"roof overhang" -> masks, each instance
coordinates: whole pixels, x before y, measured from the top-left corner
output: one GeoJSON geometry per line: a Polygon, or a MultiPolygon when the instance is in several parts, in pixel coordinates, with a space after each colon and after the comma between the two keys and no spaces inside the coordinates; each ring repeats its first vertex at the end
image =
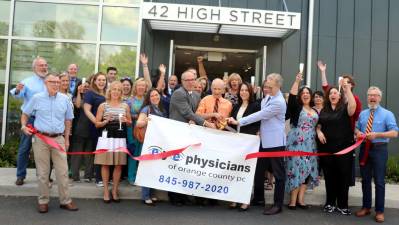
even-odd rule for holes
{"type": "Polygon", "coordinates": [[[142,19],[147,21],[151,28],[155,30],[166,30],[191,32],[238,35],[251,36],[269,37],[278,38],[284,38],[295,31],[300,29],[301,17],[301,13],[279,11],[259,10],[235,8],[206,6],[179,4],[158,3],[144,2],[141,8],[141,13],[142,19]]]}

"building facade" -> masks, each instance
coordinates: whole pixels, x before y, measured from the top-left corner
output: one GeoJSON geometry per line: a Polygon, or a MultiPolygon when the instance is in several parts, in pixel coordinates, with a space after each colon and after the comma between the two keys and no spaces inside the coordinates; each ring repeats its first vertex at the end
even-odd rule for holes
{"type": "MultiPolygon", "coordinates": [[[[356,82],[355,92],[366,106],[366,91],[369,85],[379,86],[383,91],[383,105],[399,116],[399,102],[394,98],[399,93],[396,86],[399,82],[399,63],[395,63],[399,55],[399,1],[391,0],[161,0],[155,1],[127,0],[20,0],[7,1],[0,0],[0,83],[2,122],[2,143],[17,136],[19,131],[19,102],[9,97],[8,92],[18,81],[32,74],[31,62],[38,55],[45,57],[48,61],[51,71],[64,71],[69,63],[76,63],[80,66],[79,76],[86,77],[97,71],[103,71],[108,66],[116,66],[119,70],[119,76],[139,76],[141,72],[138,66],[138,52],[144,52],[149,56],[150,66],[154,72],[160,63],[166,64],[168,73],[179,75],[186,68],[191,66],[196,67],[196,56],[206,56],[205,67],[209,77],[221,77],[232,72],[238,72],[249,82],[254,77],[256,83],[260,83],[266,73],[279,72],[284,76],[284,86],[283,91],[288,92],[298,70],[298,64],[305,63],[306,82],[314,89],[321,89],[319,73],[315,62],[320,59],[327,63],[327,74],[330,84],[336,84],[339,76],[344,73],[354,74],[356,82]],[[271,23],[273,15],[270,11],[277,11],[276,19],[279,23],[278,14],[291,13],[300,13],[299,29],[288,27],[284,32],[279,33],[281,29],[258,27],[253,23],[271,23]],[[226,22],[225,18],[216,11],[220,7],[229,7],[230,21],[247,15],[246,23],[238,24],[226,22]],[[172,16],[174,4],[180,6],[176,14],[185,16],[184,20],[172,16]],[[309,19],[313,18],[312,29],[308,29],[309,19]],[[152,8],[156,3],[160,4],[156,10],[152,8]],[[212,16],[224,22],[213,21],[212,16]]],[[[399,142],[395,139],[390,146],[390,152],[398,152],[399,142]]]]}

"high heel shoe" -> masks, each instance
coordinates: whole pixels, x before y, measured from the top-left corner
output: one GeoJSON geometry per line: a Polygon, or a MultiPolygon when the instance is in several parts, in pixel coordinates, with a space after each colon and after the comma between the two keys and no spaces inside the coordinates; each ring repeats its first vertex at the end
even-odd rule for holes
{"type": "Polygon", "coordinates": [[[311,207],[308,205],[302,204],[298,204],[298,207],[305,210],[309,209],[311,207]]]}
{"type": "Polygon", "coordinates": [[[242,204],[239,208],[238,210],[241,212],[244,212],[248,210],[249,209],[249,205],[246,204],[242,204]]]}
{"type": "Polygon", "coordinates": [[[120,198],[114,196],[119,196],[117,195],[112,194],[112,201],[116,203],[120,203],[121,202],[120,198]]]}
{"type": "Polygon", "coordinates": [[[288,209],[292,210],[296,210],[296,205],[292,206],[291,205],[287,205],[288,209]]]}
{"type": "Polygon", "coordinates": [[[231,209],[236,209],[238,205],[236,204],[238,203],[233,203],[229,204],[228,208],[231,209]]]}

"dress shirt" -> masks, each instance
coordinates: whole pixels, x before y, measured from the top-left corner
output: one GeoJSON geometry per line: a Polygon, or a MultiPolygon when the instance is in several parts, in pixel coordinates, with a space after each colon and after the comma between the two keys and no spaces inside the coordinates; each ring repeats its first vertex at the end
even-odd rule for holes
{"type": "Polygon", "coordinates": [[[22,112],[30,116],[35,115],[34,127],[40,132],[53,133],[57,134],[59,133],[63,133],[65,129],[65,124],[64,124],[66,120],[71,120],[74,118],[72,105],[68,97],[64,94],[58,93],[54,96],[50,96],[47,90],[45,91],[34,95],[22,112]]]}
{"type": "Polygon", "coordinates": [[[24,88],[17,94],[15,94],[17,88],[13,88],[10,92],[10,94],[14,97],[18,99],[23,99],[23,103],[20,110],[24,111],[24,109],[29,102],[30,100],[35,94],[46,91],[46,88],[44,83],[44,79],[37,75],[33,75],[33,76],[27,78],[21,81],[20,83],[24,84],[24,88]]]}
{"type": "MultiPolygon", "coordinates": [[[[205,97],[200,101],[197,111],[195,112],[200,115],[210,113],[214,113],[216,99],[213,95],[210,95],[205,97]]],[[[219,99],[218,108],[218,112],[223,118],[227,118],[229,117],[232,110],[232,103],[228,100],[221,97],[219,99]]],[[[209,118],[208,121],[212,121],[209,118]]]]}
{"type": "MultiPolygon", "coordinates": [[[[379,106],[375,109],[374,116],[372,127],[372,132],[384,132],[394,130],[398,131],[398,126],[397,126],[394,114],[390,111],[380,106],[379,106]]],[[[370,113],[370,109],[364,109],[360,114],[359,119],[357,123],[357,129],[364,133],[365,133],[370,113]]],[[[377,138],[373,140],[372,139],[372,143],[383,142],[388,143],[390,139],[386,138],[377,138]]]]}
{"type": "Polygon", "coordinates": [[[77,82],[76,83],[77,79],[76,77],[70,77],[70,85],[69,90],[70,88],[70,93],[74,93],[77,82]]]}
{"type": "Polygon", "coordinates": [[[239,120],[239,126],[245,126],[252,123],[256,122],[261,121],[260,133],[262,142],[262,148],[271,148],[278,147],[286,145],[285,122],[285,115],[287,106],[284,98],[280,90],[275,96],[266,97],[262,100],[261,105],[261,110],[245,117],[239,120]]]}

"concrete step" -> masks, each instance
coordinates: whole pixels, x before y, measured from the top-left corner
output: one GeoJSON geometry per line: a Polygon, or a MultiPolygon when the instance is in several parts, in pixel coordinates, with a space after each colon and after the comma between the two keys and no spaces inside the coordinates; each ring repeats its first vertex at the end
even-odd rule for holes
{"type": "MultiPolygon", "coordinates": [[[[37,186],[36,171],[33,169],[28,169],[27,174],[24,185],[20,186],[15,186],[15,180],[16,168],[0,168],[0,196],[37,196],[38,191],[37,186]]],[[[71,192],[72,198],[97,199],[102,199],[102,187],[96,187],[95,183],[71,182],[70,190],[71,192]]],[[[313,190],[308,190],[305,196],[306,203],[312,205],[324,205],[325,199],[325,195],[324,180],[321,180],[320,185],[313,190]]],[[[386,184],[386,195],[385,206],[388,208],[399,208],[399,185],[395,184],[386,184]]],[[[141,199],[141,188],[137,186],[133,186],[124,180],[120,186],[119,190],[121,199],[141,199]]],[[[361,206],[362,198],[361,183],[357,182],[355,187],[350,187],[349,200],[349,206],[361,206]]],[[[266,203],[271,204],[273,201],[273,191],[265,191],[266,203]]],[[[58,196],[58,191],[55,178],[50,193],[51,196],[56,197],[58,196]]],[[[157,191],[156,194],[160,200],[168,200],[166,192],[162,191],[157,191]]],[[[285,202],[288,203],[289,198],[289,194],[285,194],[285,202]]]]}

